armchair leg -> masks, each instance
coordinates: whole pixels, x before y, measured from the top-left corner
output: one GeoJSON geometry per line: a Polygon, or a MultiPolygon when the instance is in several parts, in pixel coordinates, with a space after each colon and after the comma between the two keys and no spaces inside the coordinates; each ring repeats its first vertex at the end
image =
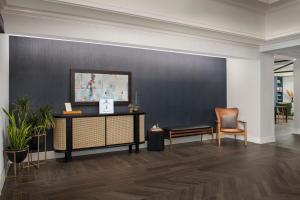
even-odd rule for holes
{"type": "Polygon", "coordinates": [[[245,132],[244,139],[244,143],[246,147],[247,145],[247,132],[245,132]]]}
{"type": "Polygon", "coordinates": [[[218,146],[222,145],[221,144],[221,136],[219,132],[218,134],[218,146]]]}
{"type": "Polygon", "coordinates": [[[234,135],[235,141],[236,143],[236,134],[234,135]]]}

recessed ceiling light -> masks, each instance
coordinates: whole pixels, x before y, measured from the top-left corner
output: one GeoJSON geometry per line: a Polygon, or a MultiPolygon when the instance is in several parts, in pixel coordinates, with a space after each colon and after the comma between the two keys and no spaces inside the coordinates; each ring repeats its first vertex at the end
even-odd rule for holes
{"type": "Polygon", "coordinates": [[[257,1],[263,2],[269,4],[270,4],[280,1],[278,0],[259,0],[257,1]]]}

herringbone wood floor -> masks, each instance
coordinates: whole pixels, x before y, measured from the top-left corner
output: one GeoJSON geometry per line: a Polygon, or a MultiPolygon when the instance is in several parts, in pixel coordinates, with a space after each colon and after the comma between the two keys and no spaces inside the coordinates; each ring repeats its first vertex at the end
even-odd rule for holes
{"type": "Polygon", "coordinates": [[[236,143],[232,140],[225,140],[221,149],[209,141],[202,143],[198,142],[175,145],[170,150],[168,146],[164,152],[148,152],[144,149],[138,154],[129,154],[125,152],[110,153],[83,157],[74,157],[71,163],[63,163],[62,161],[50,160],[47,165],[43,165],[39,170],[31,169],[28,176],[24,172],[23,176],[16,179],[7,179],[3,190],[1,199],[24,200],[32,199],[37,200],[79,200],[83,199],[94,200],[144,200],[148,199],[173,200],[215,200],[244,200],[287,200],[300,199],[300,153],[271,145],[262,145],[250,144],[246,149],[240,142],[236,143]]]}

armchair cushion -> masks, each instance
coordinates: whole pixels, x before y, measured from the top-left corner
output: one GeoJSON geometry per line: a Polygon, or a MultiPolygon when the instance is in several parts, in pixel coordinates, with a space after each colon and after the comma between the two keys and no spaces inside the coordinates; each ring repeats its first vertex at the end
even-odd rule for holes
{"type": "Polygon", "coordinates": [[[233,114],[228,114],[226,115],[222,115],[221,118],[221,127],[225,129],[236,129],[237,127],[237,116],[233,114]]]}
{"type": "Polygon", "coordinates": [[[232,134],[237,133],[241,133],[245,131],[244,129],[234,128],[236,129],[231,129],[225,128],[227,129],[223,128],[225,129],[221,129],[221,132],[228,133],[234,133],[232,134]]]}

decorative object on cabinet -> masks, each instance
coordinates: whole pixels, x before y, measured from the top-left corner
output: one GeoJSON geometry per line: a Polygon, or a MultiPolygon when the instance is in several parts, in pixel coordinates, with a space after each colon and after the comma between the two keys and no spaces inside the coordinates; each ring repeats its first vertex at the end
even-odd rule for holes
{"type": "Polygon", "coordinates": [[[66,102],[65,105],[65,111],[69,112],[72,111],[72,107],[70,102],[66,102]]]}
{"type": "Polygon", "coordinates": [[[129,104],[128,107],[128,112],[132,113],[135,112],[139,112],[139,108],[141,107],[131,104],[129,104]]]}
{"type": "Polygon", "coordinates": [[[128,107],[128,112],[130,113],[134,112],[134,105],[133,104],[129,104],[128,107]]]}
{"type": "Polygon", "coordinates": [[[97,105],[100,99],[106,99],[110,98],[114,99],[115,105],[129,105],[131,98],[131,72],[110,71],[96,70],[81,70],[71,69],[71,98],[72,104],[79,105],[97,105]]]}
{"type": "Polygon", "coordinates": [[[99,114],[110,114],[114,113],[114,99],[100,99],[99,104],[99,114]]]}
{"type": "Polygon", "coordinates": [[[212,137],[213,140],[213,129],[211,126],[207,125],[197,125],[195,126],[182,126],[170,127],[166,127],[162,128],[168,133],[168,138],[170,141],[170,145],[172,145],[172,138],[180,137],[197,135],[201,135],[201,141],[202,143],[203,135],[206,134],[210,134],[212,137]]]}
{"type": "Polygon", "coordinates": [[[243,121],[238,120],[238,116],[239,110],[238,108],[215,108],[215,110],[217,118],[217,128],[216,126],[217,134],[217,140],[219,147],[221,144],[221,136],[224,135],[234,135],[236,141],[236,136],[239,135],[243,135],[244,137],[244,143],[246,147],[247,145],[247,123],[243,121]]]}
{"type": "Polygon", "coordinates": [[[76,110],[72,111],[63,111],[63,114],[68,115],[78,115],[82,114],[82,111],[80,110],[76,110]]]}
{"type": "Polygon", "coordinates": [[[82,114],[82,111],[80,110],[72,110],[72,106],[70,102],[66,102],[65,105],[65,111],[63,111],[63,114],[69,115],[73,115],[82,114]]]}
{"type": "Polygon", "coordinates": [[[154,125],[153,125],[151,129],[149,130],[153,132],[159,132],[164,130],[160,128],[158,124],[158,123],[154,125]]]}
{"type": "Polygon", "coordinates": [[[129,146],[129,152],[132,152],[132,147],[134,144],[136,153],[139,152],[139,144],[145,142],[144,129],[145,112],[136,112],[134,113],[125,113],[103,114],[93,114],[71,115],[55,115],[55,121],[56,125],[53,132],[54,150],[57,152],[61,152],[65,153],[65,161],[71,160],[72,155],[72,151],[81,151],[79,150],[109,147],[124,145],[129,146]]]}

